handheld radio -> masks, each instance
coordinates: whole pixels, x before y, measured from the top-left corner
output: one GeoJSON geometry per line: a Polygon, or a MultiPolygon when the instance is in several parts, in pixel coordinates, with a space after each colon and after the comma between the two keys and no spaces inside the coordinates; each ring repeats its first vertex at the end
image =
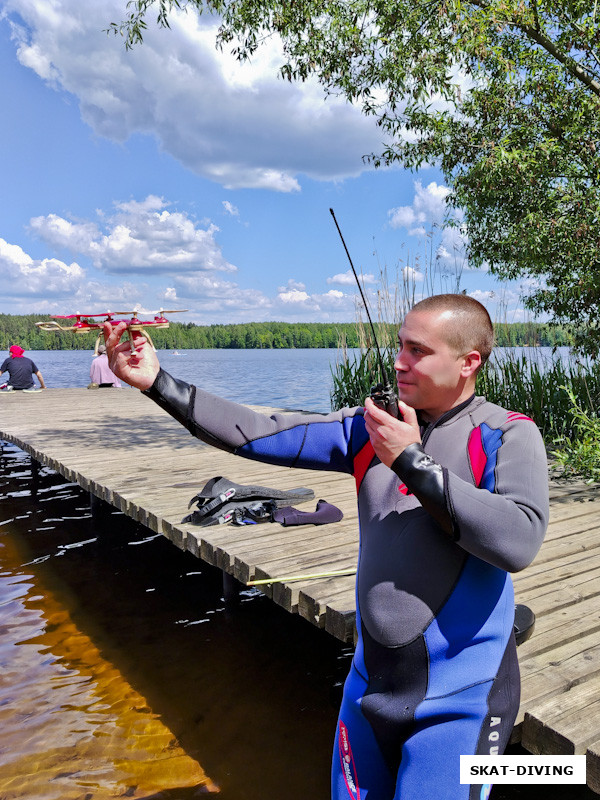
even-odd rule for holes
{"type": "Polygon", "coordinates": [[[365,309],[372,334],[377,356],[382,381],[371,388],[370,393],[370,397],[375,404],[380,408],[395,417],[400,418],[397,398],[392,389],[389,381],[387,378],[375,332],[364,293],[344,239],[332,208],[329,209],[331,213],[357,283],[365,309]]]}

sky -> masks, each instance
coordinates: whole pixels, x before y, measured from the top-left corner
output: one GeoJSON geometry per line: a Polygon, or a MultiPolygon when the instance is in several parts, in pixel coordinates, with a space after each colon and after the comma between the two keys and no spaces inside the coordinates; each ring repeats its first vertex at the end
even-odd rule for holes
{"type": "Polygon", "coordinates": [[[419,296],[460,289],[482,301],[496,320],[521,321],[524,317],[518,284],[500,285],[484,270],[470,270],[459,230],[442,228],[448,189],[439,170],[432,166],[415,173],[398,168],[373,169],[362,156],[383,150],[382,135],[374,120],[339,98],[326,97],[317,83],[291,84],[279,78],[280,48],[275,40],[267,43],[249,65],[215,49],[216,19],[191,13],[175,13],[169,30],[157,28],[150,17],[143,44],[126,51],[122,39],[106,33],[108,26],[125,18],[127,0],[0,0],[0,313],[42,315],[134,310],[187,309],[174,319],[204,324],[275,320],[294,322],[335,322],[356,320],[358,291],[329,209],[333,208],[375,318],[380,316],[378,297],[387,297],[419,296]]]}

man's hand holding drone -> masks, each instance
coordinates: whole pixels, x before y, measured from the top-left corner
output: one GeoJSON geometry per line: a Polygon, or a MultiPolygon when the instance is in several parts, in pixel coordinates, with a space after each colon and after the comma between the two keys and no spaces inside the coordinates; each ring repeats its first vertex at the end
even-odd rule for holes
{"type": "Polygon", "coordinates": [[[141,390],[149,389],[156,379],[160,366],[155,350],[145,335],[139,331],[131,331],[132,339],[120,341],[127,328],[127,322],[122,322],[113,328],[110,324],[105,324],[103,330],[110,368],[116,376],[130,385],[141,390]]]}

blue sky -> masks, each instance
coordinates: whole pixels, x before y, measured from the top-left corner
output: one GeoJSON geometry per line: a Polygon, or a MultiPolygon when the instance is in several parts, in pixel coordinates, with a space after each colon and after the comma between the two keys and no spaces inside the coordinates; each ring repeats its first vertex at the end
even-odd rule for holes
{"type": "Polygon", "coordinates": [[[125,16],[125,0],[0,0],[0,176],[0,281],[3,313],[63,313],[166,308],[190,309],[179,318],[202,324],[268,320],[307,321],[354,321],[357,290],[348,277],[349,266],[328,209],[333,206],[355,264],[363,274],[375,317],[380,271],[386,267],[389,282],[405,279],[417,295],[454,289],[457,268],[461,270],[460,287],[484,302],[495,318],[523,319],[518,286],[499,286],[485,271],[469,270],[463,255],[464,243],[455,231],[440,229],[447,191],[440,173],[432,167],[415,174],[400,169],[372,170],[361,156],[381,149],[381,135],[374,122],[337,98],[325,99],[317,84],[291,85],[277,78],[278,46],[269,42],[251,65],[240,65],[214,48],[215,21],[186,13],[174,17],[171,31],[149,27],[143,46],[126,52],[121,39],[104,34],[105,27],[125,16]]]}

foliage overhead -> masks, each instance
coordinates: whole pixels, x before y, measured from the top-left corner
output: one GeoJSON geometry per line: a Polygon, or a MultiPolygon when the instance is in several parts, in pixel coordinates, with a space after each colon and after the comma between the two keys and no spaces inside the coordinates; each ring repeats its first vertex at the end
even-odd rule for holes
{"type": "Polygon", "coordinates": [[[329,92],[340,94],[377,118],[388,143],[382,152],[368,156],[376,165],[398,161],[412,169],[427,163],[439,164],[452,191],[450,203],[463,211],[471,264],[486,265],[501,278],[530,278],[529,309],[550,314],[555,321],[587,326],[586,336],[578,343],[594,356],[600,343],[599,217],[600,197],[600,11],[596,0],[130,0],[124,22],[110,26],[125,37],[127,47],[143,40],[147,13],[156,11],[159,25],[167,26],[174,8],[221,15],[217,44],[229,47],[241,59],[250,58],[265,38],[278,33],[285,49],[280,73],[289,80],[304,80],[314,73],[329,92]]]}

